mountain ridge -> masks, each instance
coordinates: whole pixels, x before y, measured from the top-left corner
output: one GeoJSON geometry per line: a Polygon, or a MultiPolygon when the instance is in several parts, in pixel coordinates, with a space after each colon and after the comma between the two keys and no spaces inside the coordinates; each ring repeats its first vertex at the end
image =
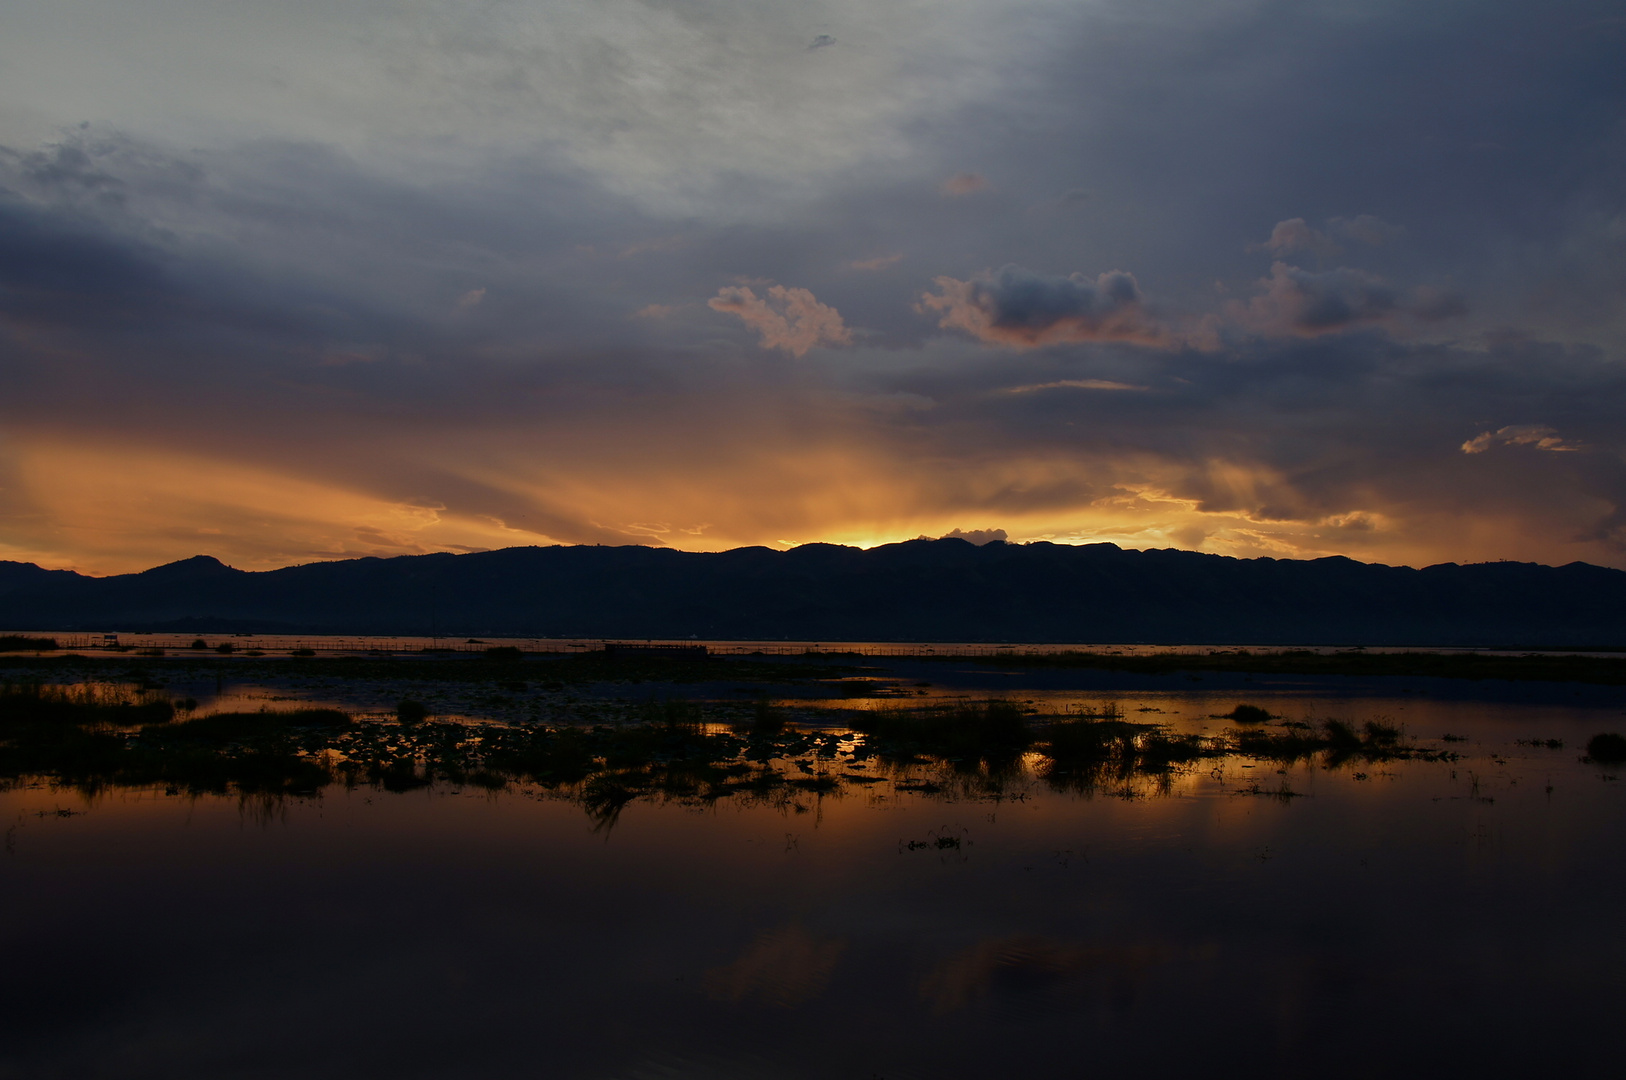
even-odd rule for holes
{"type": "Polygon", "coordinates": [[[1125,550],[1111,544],[984,544],[946,537],[863,549],[824,544],[700,553],[635,545],[522,547],[483,552],[360,557],[259,571],[238,570],[204,554],[135,573],[101,578],[0,561],[0,626],[22,630],[161,630],[571,637],[1135,643],[1577,646],[1626,644],[1626,572],[1579,562],[1556,567],[1516,562],[1396,567],[1333,555],[1311,560],[1235,557],[1167,549],[1125,550]]]}

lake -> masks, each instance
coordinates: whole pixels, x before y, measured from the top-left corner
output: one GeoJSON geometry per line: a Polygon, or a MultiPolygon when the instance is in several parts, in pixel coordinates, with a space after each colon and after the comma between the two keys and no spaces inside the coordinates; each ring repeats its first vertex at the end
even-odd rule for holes
{"type": "MultiPolygon", "coordinates": [[[[0,989],[0,1078],[258,1077],[905,1078],[1104,1075],[1347,1076],[1543,1072],[1614,1062],[1625,990],[1626,802],[1617,766],[1582,760],[1590,736],[1626,728],[1620,687],[1383,680],[1162,679],[988,671],[974,664],[882,672],[934,707],[1004,699],[1044,715],[1161,724],[1169,735],[1219,741],[1241,728],[1221,715],[1246,700],[1274,715],[1256,730],[1294,738],[1332,719],[1401,732],[1391,754],[1370,741],[1289,758],[1216,751],[1161,767],[1064,769],[1031,746],[995,761],[909,751],[866,755],[851,729],[892,699],[828,697],[822,687],[775,694],[801,741],[750,768],[796,782],[736,784],[723,795],[669,785],[595,803],[577,785],[536,782],[330,783],[309,794],[195,794],[168,784],[81,786],[21,777],[0,794],[0,953],[10,976],[0,989]]],[[[221,707],[274,698],[366,709],[400,689],[216,677],[221,707]]],[[[678,683],[579,689],[575,706],[672,699],[678,683]]],[[[381,712],[366,730],[386,742],[398,725],[381,712]]],[[[179,670],[165,677],[177,693],[205,679],[179,670]]],[[[456,711],[458,724],[479,720],[473,695],[456,711]]]]}

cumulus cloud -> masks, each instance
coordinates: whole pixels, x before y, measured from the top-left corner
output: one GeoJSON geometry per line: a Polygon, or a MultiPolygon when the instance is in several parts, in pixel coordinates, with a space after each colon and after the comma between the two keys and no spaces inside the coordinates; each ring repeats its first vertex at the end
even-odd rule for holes
{"type": "Polygon", "coordinates": [[[959,172],[950,177],[940,185],[940,191],[946,196],[963,196],[986,190],[991,186],[989,182],[983,175],[973,172],[959,172]]]}
{"type": "Polygon", "coordinates": [[[992,542],[1005,542],[1009,538],[1006,530],[998,528],[963,530],[959,528],[955,528],[942,535],[941,539],[948,539],[953,538],[962,539],[979,546],[992,542]]]}
{"type": "Polygon", "coordinates": [[[1257,332],[1274,335],[1316,336],[1385,321],[1395,315],[1400,303],[1399,293],[1378,276],[1347,267],[1316,274],[1279,261],[1272,265],[1271,277],[1258,283],[1265,292],[1244,304],[1234,303],[1228,308],[1237,321],[1257,332]]]}
{"type": "Polygon", "coordinates": [[[1429,322],[1458,318],[1467,312],[1467,302],[1455,291],[1426,286],[1404,292],[1377,275],[1345,266],[1317,274],[1280,261],[1272,265],[1271,277],[1257,282],[1262,292],[1245,303],[1233,301],[1225,308],[1230,320],[1247,329],[1264,335],[1312,337],[1370,326],[1396,326],[1403,318],[1429,322]]]}
{"type": "Polygon", "coordinates": [[[1081,341],[1127,341],[1151,344],[1165,342],[1165,335],[1149,315],[1135,277],[1119,270],[1101,274],[1093,281],[1078,272],[1065,277],[1041,275],[1015,265],[1008,265],[965,282],[948,276],[935,279],[940,292],[921,295],[920,310],[940,313],[939,326],[960,329],[988,343],[1026,347],[1081,341]]]}
{"type": "Polygon", "coordinates": [[[820,303],[808,289],[772,285],[761,299],[747,286],[725,286],[707,303],[711,309],[735,315],[759,332],[761,347],[782,349],[800,358],[817,345],[851,345],[852,335],[836,308],[820,303]]]}
{"type": "Polygon", "coordinates": [[[1519,446],[1532,446],[1540,451],[1571,452],[1580,449],[1564,441],[1553,428],[1541,425],[1508,425],[1494,431],[1487,431],[1464,442],[1460,448],[1465,455],[1482,453],[1496,445],[1519,446]]]}

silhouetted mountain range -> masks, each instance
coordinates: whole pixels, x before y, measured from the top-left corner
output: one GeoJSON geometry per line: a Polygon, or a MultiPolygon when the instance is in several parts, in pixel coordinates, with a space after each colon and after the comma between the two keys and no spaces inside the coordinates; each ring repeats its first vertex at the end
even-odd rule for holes
{"type": "Polygon", "coordinates": [[[204,555],[134,574],[99,578],[0,561],[0,627],[18,630],[340,633],[639,638],[854,640],[1557,646],[1626,645],[1626,572],[1580,563],[1557,567],[1526,563],[1444,564],[1417,570],[1332,557],[1313,560],[1241,559],[1173,550],[1127,551],[1113,545],[987,544],[942,538],[866,549],[812,543],[786,551],[756,547],[706,554],[645,547],[555,546],[324,562],[264,572],[241,572],[204,555]]]}

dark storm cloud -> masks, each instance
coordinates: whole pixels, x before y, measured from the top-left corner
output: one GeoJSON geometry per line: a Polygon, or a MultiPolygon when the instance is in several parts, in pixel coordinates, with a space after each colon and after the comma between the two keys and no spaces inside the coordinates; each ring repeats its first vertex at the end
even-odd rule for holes
{"type": "Polygon", "coordinates": [[[101,230],[87,227],[0,195],[0,304],[11,317],[58,320],[102,319],[158,302],[168,291],[156,254],[113,239],[101,230]]]}
{"type": "Polygon", "coordinates": [[[1077,272],[1065,277],[1041,275],[1015,265],[1009,265],[963,282],[946,276],[936,279],[940,293],[922,295],[921,308],[939,315],[939,326],[963,330],[988,343],[1027,346],[1069,341],[1124,340],[1159,342],[1163,335],[1146,312],[1145,300],[1133,275],[1119,271],[1104,273],[1092,280],[1077,272]]]}

